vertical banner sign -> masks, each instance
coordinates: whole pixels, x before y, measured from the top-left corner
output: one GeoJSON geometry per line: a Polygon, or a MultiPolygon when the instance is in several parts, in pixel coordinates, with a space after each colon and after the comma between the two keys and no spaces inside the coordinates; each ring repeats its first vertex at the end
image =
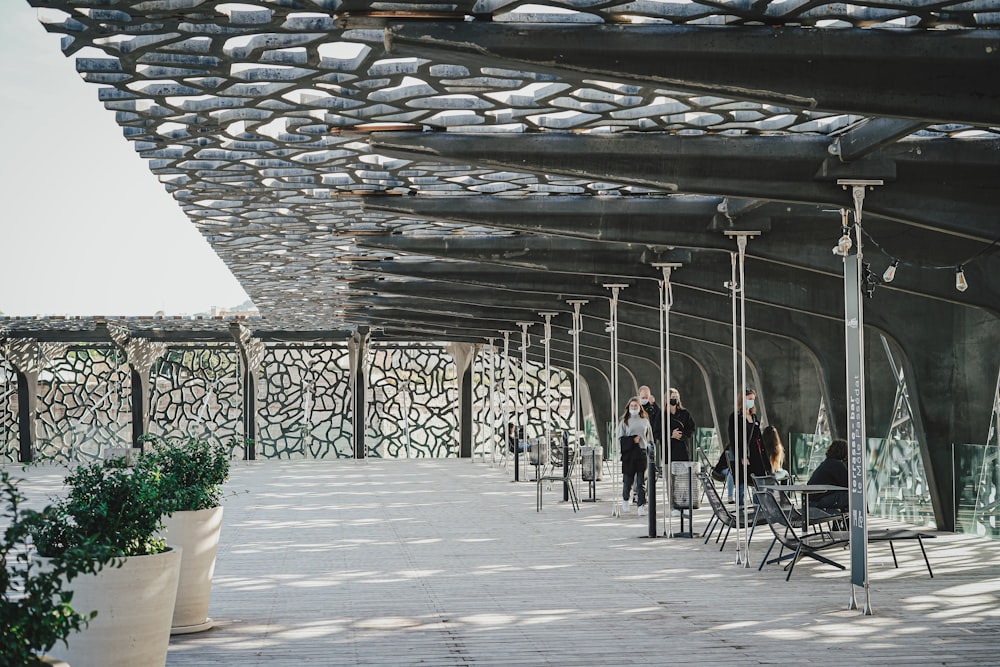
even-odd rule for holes
{"type": "Polygon", "coordinates": [[[847,430],[849,453],[851,577],[853,585],[867,587],[867,539],[865,485],[865,444],[864,358],[863,321],[860,294],[860,274],[861,262],[857,255],[850,255],[845,258],[845,311],[847,390],[847,430]]]}

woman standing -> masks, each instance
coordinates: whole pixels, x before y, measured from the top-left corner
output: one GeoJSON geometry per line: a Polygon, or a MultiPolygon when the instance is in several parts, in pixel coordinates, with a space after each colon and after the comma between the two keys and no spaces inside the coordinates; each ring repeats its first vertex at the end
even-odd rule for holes
{"type": "MultiPolygon", "coordinates": [[[[755,390],[748,388],[741,406],[730,417],[728,437],[736,457],[731,463],[733,468],[739,467],[739,483],[737,487],[737,500],[741,505],[745,497],[745,489],[750,475],[762,475],[771,474],[770,462],[765,454],[760,423],[756,414],[755,399],[755,390]]],[[[731,469],[731,475],[735,475],[735,470],[731,469]]]]}
{"type": "Polygon", "coordinates": [[[628,512],[633,484],[635,485],[638,502],[638,513],[641,517],[645,512],[646,498],[644,484],[647,459],[647,447],[654,439],[649,419],[642,407],[638,398],[631,398],[628,403],[616,430],[616,436],[620,442],[623,479],[622,495],[623,499],[622,510],[623,515],[628,512]]]}
{"type": "Polygon", "coordinates": [[[683,407],[678,389],[671,388],[667,398],[668,405],[667,409],[669,420],[670,442],[670,456],[672,462],[681,461],[690,461],[690,440],[695,430],[695,423],[688,410],[683,407]]]}

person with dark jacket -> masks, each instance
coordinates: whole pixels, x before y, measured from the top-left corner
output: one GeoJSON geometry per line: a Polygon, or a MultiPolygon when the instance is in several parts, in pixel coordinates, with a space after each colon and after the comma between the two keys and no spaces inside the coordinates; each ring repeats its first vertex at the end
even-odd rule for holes
{"type": "Polygon", "coordinates": [[[627,513],[629,508],[633,482],[636,489],[640,517],[645,513],[646,498],[644,484],[647,461],[647,447],[651,444],[653,436],[649,420],[638,399],[633,397],[629,401],[614,433],[620,443],[623,480],[622,498],[623,496],[622,513],[627,513]]]}
{"type": "MultiPolygon", "coordinates": [[[[847,487],[849,478],[847,465],[848,453],[848,448],[846,440],[835,438],[827,448],[825,460],[817,467],[808,480],[808,485],[833,485],[847,487]]],[[[809,505],[820,509],[841,512],[848,512],[849,504],[848,490],[822,493],[810,494],[809,505]]]]}
{"type": "Polygon", "coordinates": [[[695,429],[695,423],[689,411],[684,408],[677,388],[670,388],[667,399],[668,403],[667,412],[669,416],[670,461],[691,461],[691,442],[695,429]]]}
{"type": "Polygon", "coordinates": [[[648,386],[644,385],[639,387],[638,396],[641,405],[648,417],[652,431],[653,436],[656,473],[658,477],[662,474],[662,467],[665,454],[662,444],[663,442],[663,414],[655,400],[654,396],[648,386]]]}
{"type": "Polygon", "coordinates": [[[654,441],[658,450],[662,444],[662,413],[655,401],[655,399],[648,386],[644,385],[638,389],[638,397],[643,410],[645,411],[648,417],[652,431],[654,441]]]}
{"type": "Polygon", "coordinates": [[[728,435],[731,448],[735,454],[735,459],[732,463],[734,468],[738,466],[739,477],[735,477],[735,471],[730,471],[738,481],[737,498],[740,503],[745,497],[745,489],[751,475],[764,475],[771,474],[770,464],[764,448],[761,426],[756,414],[755,403],[755,390],[747,388],[739,414],[735,411],[730,415],[728,435]]]}

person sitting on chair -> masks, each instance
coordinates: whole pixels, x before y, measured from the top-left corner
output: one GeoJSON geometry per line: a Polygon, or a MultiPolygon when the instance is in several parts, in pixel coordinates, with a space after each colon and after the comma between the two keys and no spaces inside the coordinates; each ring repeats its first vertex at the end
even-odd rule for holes
{"type": "Polygon", "coordinates": [[[508,423],[508,449],[510,453],[518,452],[522,452],[526,451],[526,444],[524,436],[524,426],[517,426],[513,423],[508,423]]]}
{"type": "Polygon", "coordinates": [[[772,474],[777,482],[786,484],[789,476],[787,471],[783,469],[785,454],[784,448],[777,430],[775,427],[769,425],[763,429],[762,440],[766,455],[769,461],[772,474]]]}
{"type": "MultiPolygon", "coordinates": [[[[847,466],[848,448],[846,440],[842,439],[834,439],[826,450],[826,459],[817,467],[808,480],[808,485],[824,484],[848,487],[848,470],[847,466]]],[[[844,512],[848,511],[849,503],[848,490],[832,491],[820,494],[810,494],[810,506],[829,511],[844,512]]]]}

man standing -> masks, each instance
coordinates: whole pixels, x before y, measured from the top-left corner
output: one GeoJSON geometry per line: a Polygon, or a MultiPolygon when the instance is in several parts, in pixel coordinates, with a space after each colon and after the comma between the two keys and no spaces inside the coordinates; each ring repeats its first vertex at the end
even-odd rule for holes
{"type": "Polygon", "coordinates": [[[655,399],[648,386],[642,385],[638,391],[638,396],[643,409],[647,414],[653,433],[655,451],[657,454],[657,468],[659,471],[660,460],[662,460],[662,435],[661,426],[663,417],[663,413],[655,402],[655,399]]]}

